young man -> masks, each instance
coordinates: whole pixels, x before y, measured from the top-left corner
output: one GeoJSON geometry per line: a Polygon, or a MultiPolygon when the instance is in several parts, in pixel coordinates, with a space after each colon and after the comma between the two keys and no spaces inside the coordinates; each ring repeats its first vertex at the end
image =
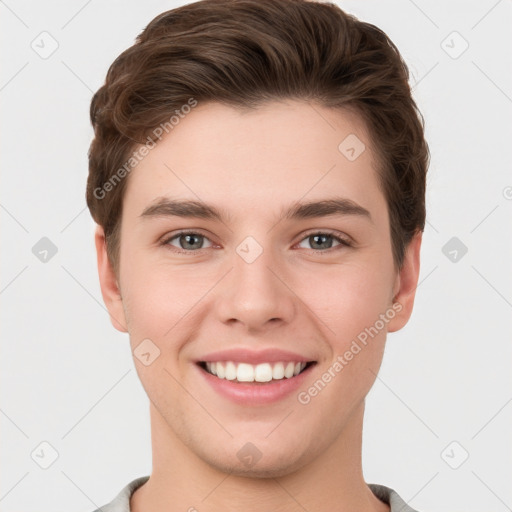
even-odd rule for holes
{"type": "Polygon", "coordinates": [[[246,511],[412,511],[393,489],[364,482],[361,461],[362,427],[365,399],[379,372],[387,333],[402,329],[411,315],[419,273],[420,248],[425,219],[425,178],[430,154],[423,136],[423,121],[410,94],[407,69],[394,45],[380,29],[351,17],[332,4],[295,0],[205,0],[163,13],[152,21],[133,45],[116,59],[90,105],[95,137],[91,145],[87,202],[97,226],[95,238],[102,295],[115,328],[129,334],[136,369],[150,401],[153,461],[152,473],[130,482],[111,503],[102,507],[103,512],[246,511]]]}

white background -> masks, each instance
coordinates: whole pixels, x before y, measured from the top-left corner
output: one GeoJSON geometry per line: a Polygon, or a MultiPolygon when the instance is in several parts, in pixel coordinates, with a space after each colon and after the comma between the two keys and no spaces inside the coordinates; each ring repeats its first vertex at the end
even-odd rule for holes
{"type": "MultiPolygon", "coordinates": [[[[88,111],[92,93],[100,87],[111,62],[157,14],[188,2],[79,0],[35,2],[8,0],[0,2],[1,52],[0,98],[2,113],[0,210],[2,254],[0,288],[2,339],[1,376],[2,471],[0,489],[0,506],[3,511],[93,510],[111,500],[131,479],[151,473],[148,401],[136,374],[127,336],[113,329],[101,299],[93,241],[94,224],[85,205],[88,147],[92,137],[88,111]],[[52,55],[44,60],[30,46],[46,30],[60,45],[52,55]],[[58,459],[44,470],[30,456],[46,440],[58,453],[58,459]],[[59,251],[43,264],[31,250],[42,237],[48,237],[59,251]]],[[[512,299],[512,175],[511,170],[512,55],[510,48],[512,9],[510,0],[472,2],[366,0],[339,2],[340,7],[383,29],[395,42],[409,66],[415,97],[425,117],[432,161],[428,176],[427,221],[423,242],[420,280],[412,319],[402,331],[390,335],[381,372],[367,400],[363,455],[366,481],[392,486],[412,507],[422,511],[506,511],[512,508],[512,374],[511,369],[512,299]],[[469,251],[454,263],[441,250],[455,236],[469,251]],[[470,457],[457,469],[449,467],[461,460],[466,450],[470,457]],[[453,59],[464,47],[464,40],[470,45],[464,53],[453,59]]]]}

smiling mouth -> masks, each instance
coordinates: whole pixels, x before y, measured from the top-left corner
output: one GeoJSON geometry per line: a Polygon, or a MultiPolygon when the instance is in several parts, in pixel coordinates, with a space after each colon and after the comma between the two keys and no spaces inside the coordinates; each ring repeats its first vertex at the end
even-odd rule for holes
{"type": "Polygon", "coordinates": [[[204,371],[218,378],[241,383],[269,383],[285,379],[290,379],[302,373],[315,364],[317,361],[301,362],[296,362],[290,361],[284,362],[252,364],[247,363],[228,361],[219,361],[213,362],[201,361],[198,364],[204,371]]]}

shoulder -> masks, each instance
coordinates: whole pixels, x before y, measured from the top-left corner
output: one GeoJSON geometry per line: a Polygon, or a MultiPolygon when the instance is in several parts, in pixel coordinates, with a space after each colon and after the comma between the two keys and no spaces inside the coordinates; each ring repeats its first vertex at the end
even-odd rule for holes
{"type": "Polygon", "coordinates": [[[374,495],[382,501],[390,506],[390,512],[419,512],[409,506],[400,496],[395,490],[386,486],[378,484],[368,484],[374,495]]]}
{"type": "Polygon", "coordinates": [[[130,498],[137,488],[141,486],[149,479],[149,475],[145,476],[139,477],[130,482],[124,487],[121,490],[114,499],[110,502],[93,511],[94,512],[130,512],[130,498]]]}

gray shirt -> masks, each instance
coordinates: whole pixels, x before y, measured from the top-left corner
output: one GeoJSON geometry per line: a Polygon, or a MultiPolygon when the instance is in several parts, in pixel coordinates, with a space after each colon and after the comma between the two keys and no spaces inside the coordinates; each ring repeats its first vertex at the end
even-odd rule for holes
{"type": "MultiPolygon", "coordinates": [[[[143,476],[136,479],[127,484],[111,502],[94,511],[95,512],[130,512],[130,498],[137,488],[143,485],[149,478],[149,476],[143,476]]],[[[368,484],[374,495],[382,501],[390,506],[391,512],[418,512],[407,505],[399,495],[392,489],[383,485],[373,484],[368,484]]]]}

